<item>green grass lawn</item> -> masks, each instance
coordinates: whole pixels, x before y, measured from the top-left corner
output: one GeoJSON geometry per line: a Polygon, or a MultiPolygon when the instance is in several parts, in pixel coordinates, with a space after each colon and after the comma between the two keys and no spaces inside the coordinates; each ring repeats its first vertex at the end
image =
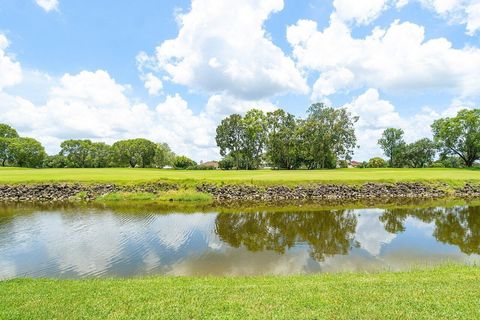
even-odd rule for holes
{"type": "Polygon", "coordinates": [[[446,266],[436,269],[396,273],[362,274],[338,274],[307,276],[269,277],[249,277],[200,278],[162,277],[139,279],[81,280],[26,280],[22,279],[0,282],[0,319],[209,319],[213,318],[232,319],[479,319],[480,312],[480,267],[446,266]]]}
{"type": "Polygon", "coordinates": [[[374,182],[396,182],[400,181],[445,182],[452,184],[460,184],[467,181],[480,182],[480,170],[466,169],[353,169],[319,170],[310,171],[306,170],[285,171],[269,170],[244,171],[198,170],[176,170],[116,168],[94,169],[33,169],[11,168],[0,168],[0,183],[19,183],[42,182],[79,182],[138,183],[152,181],[167,181],[188,183],[206,181],[212,182],[268,184],[289,184],[322,182],[351,183],[374,182]]]}

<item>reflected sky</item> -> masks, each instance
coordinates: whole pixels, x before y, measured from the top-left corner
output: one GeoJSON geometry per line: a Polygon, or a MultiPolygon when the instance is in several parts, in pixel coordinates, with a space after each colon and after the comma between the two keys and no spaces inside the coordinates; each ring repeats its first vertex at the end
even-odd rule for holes
{"type": "Polygon", "coordinates": [[[153,212],[125,213],[95,208],[60,209],[0,208],[0,278],[29,277],[78,278],[87,277],[130,277],[152,275],[280,275],[346,271],[400,270],[416,266],[433,265],[447,261],[465,263],[480,262],[480,207],[469,206],[443,207],[419,209],[374,209],[272,212],[266,211],[226,213],[157,213],[153,212]]]}

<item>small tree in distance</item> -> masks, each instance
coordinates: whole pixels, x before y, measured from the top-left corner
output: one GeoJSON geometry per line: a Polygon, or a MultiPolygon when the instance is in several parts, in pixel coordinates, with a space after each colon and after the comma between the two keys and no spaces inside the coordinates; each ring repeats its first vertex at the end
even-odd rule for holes
{"type": "Polygon", "coordinates": [[[384,153],[389,159],[389,166],[394,167],[399,166],[398,161],[405,146],[405,141],[404,143],[403,137],[404,131],[401,129],[392,128],[388,128],[383,132],[382,136],[378,141],[378,143],[384,152],[384,153]]]}
{"type": "Polygon", "coordinates": [[[185,156],[176,156],[173,162],[173,164],[174,168],[179,169],[187,169],[196,167],[197,163],[193,160],[185,156]]]}
{"type": "Polygon", "coordinates": [[[387,164],[385,160],[379,157],[374,157],[369,160],[367,165],[369,169],[370,168],[384,168],[388,165],[387,164]]]}

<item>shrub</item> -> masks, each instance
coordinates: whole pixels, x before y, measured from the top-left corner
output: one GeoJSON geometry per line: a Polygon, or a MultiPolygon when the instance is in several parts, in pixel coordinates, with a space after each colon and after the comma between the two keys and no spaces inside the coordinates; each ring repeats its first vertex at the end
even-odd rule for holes
{"type": "Polygon", "coordinates": [[[348,168],[348,161],[344,160],[340,160],[339,162],[338,160],[338,167],[341,168],[348,168]]]}
{"type": "Polygon", "coordinates": [[[368,162],[368,165],[366,165],[370,168],[383,168],[387,166],[387,164],[385,160],[379,157],[373,157],[375,158],[371,158],[368,162]]]}
{"type": "Polygon", "coordinates": [[[186,169],[195,168],[197,165],[197,163],[191,159],[185,156],[176,156],[173,162],[173,164],[174,168],[179,169],[186,169]]]}
{"type": "Polygon", "coordinates": [[[443,164],[441,161],[435,161],[437,162],[433,162],[430,166],[432,168],[445,168],[444,162],[443,164]]]}
{"type": "Polygon", "coordinates": [[[235,159],[230,155],[228,155],[223,158],[223,159],[219,161],[219,168],[225,170],[230,170],[234,168],[235,166],[235,159]]]}

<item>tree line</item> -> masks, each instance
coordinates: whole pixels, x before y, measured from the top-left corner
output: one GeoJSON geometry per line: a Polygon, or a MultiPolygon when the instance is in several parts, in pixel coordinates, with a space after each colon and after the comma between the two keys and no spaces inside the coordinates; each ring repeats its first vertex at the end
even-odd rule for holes
{"type": "Polygon", "coordinates": [[[399,168],[404,167],[418,168],[427,167],[472,167],[476,161],[480,159],[480,109],[462,110],[454,117],[438,119],[432,124],[433,140],[426,138],[421,139],[413,143],[408,144],[403,140],[404,130],[393,128],[389,128],[384,131],[378,142],[388,159],[388,163],[382,160],[384,159],[374,158],[364,165],[368,167],[395,167],[399,168]]]}
{"type": "MultiPolygon", "coordinates": [[[[359,120],[343,108],[335,109],[318,102],[309,108],[305,119],[298,118],[280,109],[267,113],[254,109],[247,112],[243,117],[237,113],[223,119],[216,131],[216,141],[223,159],[220,163],[222,169],[255,169],[265,165],[278,169],[315,169],[347,167],[357,146],[354,124],[359,120]]],[[[377,157],[358,164],[359,167],[369,167],[373,168],[390,167],[400,168],[405,167],[417,168],[430,167],[472,167],[476,161],[480,159],[480,109],[469,110],[458,111],[455,117],[438,119],[432,124],[433,140],[424,138],[409,144],[404,141],[403,129],[387,128],[377,142],[383,151],[388,160],[377,157]]]]}
{"type": "Polygon", "coordinates": [[[177,156],[166,143],[157,143],[141,138],[116,141],[112,146],[102,142],[93,142],[89,140],[66,140],[61,143],[59,153],[55,155],[47,155],[41,143],[32,138],[20,137],[15,129],[5,124],[0,124],[0,165],[5,166],[12,166],[38,168],[42,167],[51,168],[95,168],[118,167],[149,167],[162,168],[166,166],[182,169],[192,169],[198,167],[197,163],[185,156],[177,156]]]}
{"type": "Polygon", "coordinates": [[[280,109],[266,113],[256,109],[252,109],[243,116],[236,114],[231,115],[224,119],[216,129],[216,141],[223,159],[220,163],[223,169],[256,169],[265,164],[269,165],[277,169],[297,169],[303,167],[310,169],[336,168],[339,160],[347,161],[351,159],[357,142],[355,134],[354,125],[358,118],[353,116],[345,109],[337,109],[329,107],[322,103],[318,103],[311,106],[308,110],[306,119],[300,119],[280,109]]]}
{"type": "MultiPolygon", "coordinates": [[[[331,108],[320,102],[310,106],[304,119],[295,116],[281,109],[266,113],[256,109],[249,110],[244,116],[233,114],[223,119],[216,129],[215,139],[221,155],[220,168],[225,169],[257,169],[261,167],[272,167],[276,169],[330,169],[348,166],[357,147],[357,140],[354,127],[359,118],[352,115],[344,108],[331,108]]],[[[59,154],[48,156],[42,144],[33,138],[20,137],[15,129],[5,124],[0,124],[0,165],[4,166],[61,168],[148,167],[161,168],[167,166],[182,169],[198,169],[207,168],[184,156],[175,155],[166,143],[157,143],[141,138],[116,141],[111,145],[101,142],[94,142],[90,140],[66,140],[61,143],[59,154]]],[[[403,129],[387,128],[377,142],[388,160],[377,157],[358,164],[359,167],[415,167],[472,167],[480,157],[480,109],[460,110],[455,117],[438,119],[432,124],[433,140],[426,138],[410,143],[405,143],[403,129]]]]}

